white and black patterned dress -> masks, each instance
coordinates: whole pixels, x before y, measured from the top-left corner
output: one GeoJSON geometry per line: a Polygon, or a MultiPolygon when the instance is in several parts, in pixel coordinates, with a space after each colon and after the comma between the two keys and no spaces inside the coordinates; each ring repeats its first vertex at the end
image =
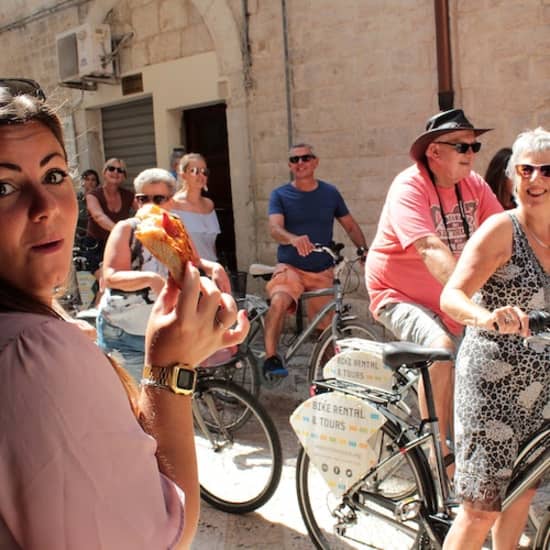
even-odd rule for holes
{"type": "MultiPolygon", "coordinates": [[[[533,350],[525,347],[522,337],[514,335],[502,335],[469,326],[460,348],[456,363],[455,409],[456,464],[455,487],[458,498],[475,502],[476,508],[498,511],[511,475],[511,469],[522,441],[550,420],[550,348],[533,350]]],[[[513,223],[513,250],[511,259],[495,272],[473,299],[490,311],[506,305],[517,305],[527,312],[536,309],[550,311],[550,274],[546,273],[533,252],[515,215],[509,214],[513,223]]]]}

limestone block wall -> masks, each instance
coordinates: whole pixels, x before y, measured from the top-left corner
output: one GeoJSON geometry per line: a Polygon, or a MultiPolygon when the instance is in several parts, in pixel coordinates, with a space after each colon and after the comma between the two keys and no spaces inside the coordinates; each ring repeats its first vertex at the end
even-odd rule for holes
{"type": "MultiPolygon", "coordinates": [[[[287,1],[288,68],[290,79],[290,105],[286,98],[284,41],[281,3],[260,0],[250,18],[253,87],[250,94],[251,145],[255,174],[259,260],[272,261],[276,247],[267,232],[267,205],[270,191],[288,178],[287,158],[289,109],[292,122],[292,141],[306,141],[315,145],[320,161],[318,176],[334,183],[340,188],[351,210],[370,240],[374,234],[380,209],[388,186],[396,172],[408,165],[408,146],[430,113],[437,110],[433,9],[431,0],[413,2],[344,0],[338,3],[322,0],[310,2],[287,1]]],[[[349,242],[338,225],[335,238],[349,242]]]]}
{"type": "Polygon", "coordinates": [[[453,1],[452,19],[453,23],[452,31],[454,38],[455,78],[462,102],[473,113],[472,118],[495,129],[486,136],[478,165],[485,168],[491,157],[499,148],[510,145],[520,131],[540,125],[550,130],[550,99],[548,77],[541,76],[550,70],[550,37],[548,33],[550,22],[550,0],[523,0],[516,2],[504,0],[488,0],[480,2],[469,1],[453,1]]]}
{"type": "MultiPolygon", "coordinates": [[[[0,74],[8,76],[28,75],[40,81],[48,93],[65,100],[65,111],[74,115],[75,149],[84,163],[101,157],[101,138],[97,118],[82,108],[90,95],[57,87],[55,34],[89,20],[108,21],[114,34],[134,33],[132,40],[121,50],[121,71],[126,74],[214,51],[218,66],[218,99],[226,101],[232,182],[237,190],[235,203],[239,261],[242,268],[252,261],[273,262],[276,248],[267,230],[267,201],[272,189],[289,178],[286,160],[289,141],[311,141],[320,157],[318,176],[339,186],[351,210],[371,240],[386,191],[394,175],[409,164],[408,146],[423,129],[426,119],[438,110],[438,88],[433,0],[255,0],[75,0],[75,5],[21,25],[14,25],[47,6],[62,4],[59,0],[3,0],[0,12],[0,74]]],[[[450,26],[455,101],[475,123],[496,129],[482,138],[484,146],[477,160],[477,170],[483,174],[491,155],[499,148],[509,144],[522,129],[539,125],[550,127],[550,101],[548,91],[550,0],[449,0],[450,26]]],[[[193,75],[187,75],[181,86],[193,86],[193,75]]],[[[113,102],[127,99],[118,94],[111,94],[113,102]]],[[[344,238],[337,228],[336,238],[344,238]]]]}

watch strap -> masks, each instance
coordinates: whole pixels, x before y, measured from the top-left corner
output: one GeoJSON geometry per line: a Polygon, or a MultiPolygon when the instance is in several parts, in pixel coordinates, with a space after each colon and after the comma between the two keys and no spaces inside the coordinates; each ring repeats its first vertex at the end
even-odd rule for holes
{"type": "Polygon", "coordinates": [[[160,367],[145,365],[143,370],[141,384],[144,386],[151,386],[169,390],[175,393],[180,394],[189,395],[193,393],[195,389],[197,374],[195,368],[187,364],[181,363],[177,363],[173,365],[165,367],[160,367]],[[182,388],[178,384],[180,371],[186,371],[191,374],[191,383],[182,388]]]}

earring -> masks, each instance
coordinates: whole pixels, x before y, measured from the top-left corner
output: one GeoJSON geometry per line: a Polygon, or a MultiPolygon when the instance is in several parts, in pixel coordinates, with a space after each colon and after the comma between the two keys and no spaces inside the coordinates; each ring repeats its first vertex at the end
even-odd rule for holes
{"type": "Polygon", "coordinates": [[[208,192],[208,186],[206,184],[203,186],[203,190],[206,192],[208,192]]]}

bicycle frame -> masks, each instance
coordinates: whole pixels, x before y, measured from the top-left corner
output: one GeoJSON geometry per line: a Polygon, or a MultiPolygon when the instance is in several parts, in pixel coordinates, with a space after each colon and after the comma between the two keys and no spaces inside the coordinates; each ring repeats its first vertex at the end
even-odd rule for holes
{"type": "Polygon", "coordinates": [[[349,491],[351,493],[359,487],[363,481],[377,469],[386,466],[388,462],[395,460],[402,455],[407,453],[428,443],[436,458],[436,476],[434,487],[437,498],[434,513],[444,513],[448,510],[449,496],[449,483],[446,473],[440,443],[439,421],[435,413],[435,407],[428,369],[429,363],[425,362],[416,366],[420,369],[424,382],[429,418],[422,420],[419,427],[410,424],[391,410],[389,406],[398,406],[407,387],[406,385],[396,392],[387,392],[383,390],[368,387],[355,383],[349,383],[338,380],[316,381],[317,386],[351,395],[367,401],[372,405],[387,419],[399,427],[402,433],[417,433],[417,437],[399,448],[398,452],[391,455],[376,465],[374,469],[355,484],[349,491]],[[353,386],[361,390],[354,392],[353,386]],[[428,430],[421,434],[427,425],[428,430]]]}
{"type": "Polygon", "coordinates": [[[508,491],[502,503],[502,509],[505,510],[526,490],[537,484],[545,475],[550,469],[550,424],[548,424],[528,440],[516,460],[514,466],[512,478],[508,491]]]}
{"type": "Polygon", "coordinates": [[[344,297],[341,282],[337,271],[333,279],[333,286],[329,288],[304,292],[300,298],[298,306],[300,309],[303,303],[309,299],[318,297],[329,296],[333,296],[332,300],[323,306],[323,307],[308,324],[305,330],[301,330],[294,340],[292,341],[284,355],[285,362],[288,362],[302,345],[309,337],[317,327],[326,314],[334,310],[334,314],[331,323],[332,332],[335,337],[339,335],[338,331],[340,321],[344,318],[345,308],[343,302],[344,297]]]}

